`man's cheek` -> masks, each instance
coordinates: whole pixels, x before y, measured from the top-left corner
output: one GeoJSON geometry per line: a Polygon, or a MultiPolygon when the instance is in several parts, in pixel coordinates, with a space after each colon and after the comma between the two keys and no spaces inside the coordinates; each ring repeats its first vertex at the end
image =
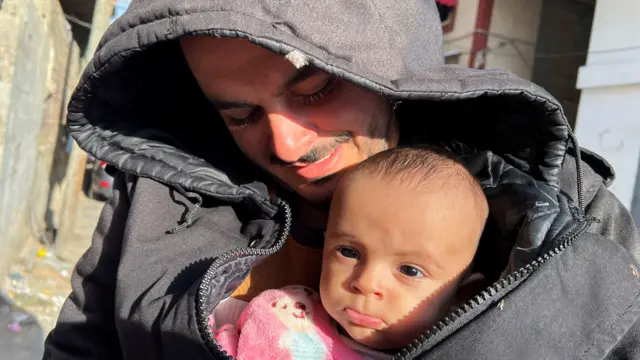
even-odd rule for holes
{"type": "Polygon", "coordinates": [[[271,167],[268,158],[269,150],[263,148],[256,143],[251,144],[250,141],[246,146],[242,146],[241,148],[246,157],[253,163],[258,165],[267,171],[271,167]]]}

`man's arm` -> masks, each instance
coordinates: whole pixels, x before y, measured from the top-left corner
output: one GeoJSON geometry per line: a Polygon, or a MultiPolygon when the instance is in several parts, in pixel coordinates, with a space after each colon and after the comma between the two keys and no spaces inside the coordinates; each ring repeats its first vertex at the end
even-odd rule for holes
{"type": "MultiPolygon", "coordinates": [[[[603,360],[623,360],[640,359],[640,320],[637,320],[624,334],[613,348],[609,352],[603,360]]],[[[637,315],[639,308],[637,301],[629,312],[632,313],[635,311],[635,318],[638,319],[637,315]]],[[[620,322],[624,323],[624,319],[620,322]]]]}
{"type": "Polygon", "coordinates": [[[72,292],[64,304],[56,326],[45,340],[44,360],[70,359],[122,359],[122,354],[114,320],[114,291],[122,244],[122,240],[130,203],[124,175],[119,174],[115,176],[113,197],[104,206],[94,233],[91,246],[81,258],[75,268],[72,278],[72,292]]]}

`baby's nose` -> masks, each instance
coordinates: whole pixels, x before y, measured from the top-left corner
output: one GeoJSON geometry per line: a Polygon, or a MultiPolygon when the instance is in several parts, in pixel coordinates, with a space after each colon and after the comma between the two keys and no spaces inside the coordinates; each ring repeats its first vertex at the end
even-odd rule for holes
{"type": "Polygon", "coordinates": [[[383,296],[382,285],[381,277],[377,273],[376,269],[372,269],[364,269],[356,276],[352,280],[350,284],[352,291],[359,293],[366,296],[373,296],[381,298],[383,296]]]}

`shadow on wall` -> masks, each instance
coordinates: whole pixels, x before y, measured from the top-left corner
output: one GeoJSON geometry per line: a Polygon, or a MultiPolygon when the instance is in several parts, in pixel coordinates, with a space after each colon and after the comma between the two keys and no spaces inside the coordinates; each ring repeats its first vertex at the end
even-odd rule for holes
{"type": "Polygon", "coordinates": [[[74,58],[77,54],[74,50],[74,38],[69,34],[64,80],[63,79],[61,101],[59,115],[59,126],[53,151],[52,161],[49,179],[49,184],[45,214],[45,241],[50,243],[50,245],[55,243],[57,236],[57,223],[54,218],[53,199],[55,189],[62,184],[66,177],[69,163],[69,159],[72,147],[72,139],[67,130],[65,118],[66,114],[66,104],[68,97],[68,92],[72,75],[71,71],[74,58]]]}
{"type": "Polygon", "coordinates": [[[579,67],[585,64],[586,60],[596,2],[563,0],[544,0],[542,10],[536,46],[536,56],[532,74],[532,81],[542,86],[560,101],[571,126],[575,127],[576,116],[581,92],[576,88],[577,76],[579,67]],[[561,56],[544,55],[546,54],[566,54],[561,56]]]}

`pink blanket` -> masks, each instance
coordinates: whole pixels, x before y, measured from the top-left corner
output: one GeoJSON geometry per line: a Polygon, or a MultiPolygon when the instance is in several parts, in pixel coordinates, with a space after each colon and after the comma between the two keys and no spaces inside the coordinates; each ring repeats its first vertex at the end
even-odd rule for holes
{"type": "Polygon", "coordinates": [[[228,354],[239,360],[262,360],[266,359],[299,360],[358,360],[362,358],[341,341],[335,328],[331,324],[330,318],[323,307],[316,292],[303,286],[290,286],[276,290],[267,290],[252,300],[243,311],[236,326],[227,324],[219,328],[214,335],[215,340],[228,354]]]}

